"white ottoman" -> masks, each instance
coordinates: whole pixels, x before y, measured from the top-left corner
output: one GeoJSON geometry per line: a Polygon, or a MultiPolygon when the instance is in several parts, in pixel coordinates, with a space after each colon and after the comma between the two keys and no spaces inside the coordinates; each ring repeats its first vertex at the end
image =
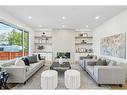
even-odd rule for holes
{"type": "Polygon", "coordinates": [[[65,71],[65,76],[64,74],[65,80],[65,84],[66,88],[71,89],[76,89],[80,87],[80,72],[76,70],[69,70],[65,71]]]}
{"type": "Polygon", "coordinates": [[[41,78],[41,89],[55,89],[57,87],[58,81],[58,72],[54,70],[47,70],[43,72],[42,71],[41,78]]]}

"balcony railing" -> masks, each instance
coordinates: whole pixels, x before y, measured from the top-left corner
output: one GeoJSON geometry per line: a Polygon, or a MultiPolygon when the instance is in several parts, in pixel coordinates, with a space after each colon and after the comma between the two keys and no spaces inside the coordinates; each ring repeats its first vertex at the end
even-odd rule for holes
{"type": "MultiPolygon", "coordinates": [[[[0,52],[0,60],[8,60],[13,59],[19,57],[21,57],[23,54],[22,52],[0,52]]],[[[26,57],[28,55],[27,51],[26,53],[25,51],[24,54],[26,57]]]]}

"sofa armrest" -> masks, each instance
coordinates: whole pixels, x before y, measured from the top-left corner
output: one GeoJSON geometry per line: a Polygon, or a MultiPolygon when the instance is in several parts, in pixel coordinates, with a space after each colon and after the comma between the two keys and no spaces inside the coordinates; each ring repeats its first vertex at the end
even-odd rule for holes
{"type": "Polygon", "coordinates": [[[27,69],[27,66],[10,66],[8,67],[2,67],[2,69],[7,70],[8,74],[9,74],[8,83],[24,83],[25,81],[27,69]]]}
{"type": "Polygon", "coordinates": [[[97,83],[102,84],[125,84],[125,73],[123,68],[119,66],[94,66],[94,75],[97,82],[97,83]]]}

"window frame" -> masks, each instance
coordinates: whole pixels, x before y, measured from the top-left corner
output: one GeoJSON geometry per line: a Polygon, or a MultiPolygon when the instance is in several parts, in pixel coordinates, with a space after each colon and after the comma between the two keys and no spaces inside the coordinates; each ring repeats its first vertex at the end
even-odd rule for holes
{"type": "MultiPolygon", "coordinates": [[[[22,32],[21,35],[22,33],[22,56],[21,57],[25,56],[24,55],[24,33],[28,33],[28,40],[27,38],[28,44],[28,55],[26,56],[29,56],[30,46],[29,47],[30,43],[29,40],[30,42],[29,35],[30,34],[29,31],[26,30],[16,25],[9,23],[5,21],[1,21],[0,19],[0,23],[8,26],[18,30],[22,32]]],[[[11,60],[10,58],[9,60],[11,60]]]]}
{"type": "MultiPolygon", "coordinates": [[[[29,51],[30,47],[29,44],[30,46],[29,42],[30,44],[29,40],[30,42],[29,37],[29,32],[27,31],[23,31],[23,48],[24,46],[24,34],[27,33],[28,33],[28,37],[27,41],[28,43],[28,48],[27,46],[28,50],[28,54],[29,56],[29,52],[30,50],[29,51]]],[[[24,55],[24,48],[23,50],[23,57],[24,55]]]]}

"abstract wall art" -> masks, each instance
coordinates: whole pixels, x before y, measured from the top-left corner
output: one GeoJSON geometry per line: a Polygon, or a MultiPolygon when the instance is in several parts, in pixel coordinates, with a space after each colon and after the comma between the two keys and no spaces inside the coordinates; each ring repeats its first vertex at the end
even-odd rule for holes
{"type": "Polygon", "coordinates": [[[100,51],[101,55],[114,56],[112,57],[124,58],[125,60],[126,56],[126,33],[123,33],[115,35],[102,38],[100,44],[100,51]]]}

